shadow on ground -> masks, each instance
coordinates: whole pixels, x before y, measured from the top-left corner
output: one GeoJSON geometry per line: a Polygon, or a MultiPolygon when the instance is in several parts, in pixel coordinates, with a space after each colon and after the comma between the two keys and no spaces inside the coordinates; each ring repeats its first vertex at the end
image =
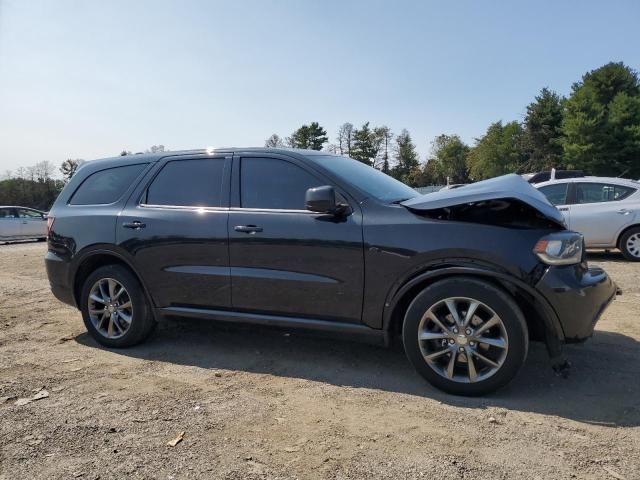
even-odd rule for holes
{"type": "MultiPolygon", "coordinates": [[[[117,354],[143,359],[213,369],[222,369],[305,379],[333,385],[373,389],[436,399],[446,404],[466,408],[498,407],[513,410],[540,413],[588,423],[613,427],[640,425],[640,344],[631,337],[601,330],[585,345],[567,347],[566,352],[573,366],[567,379],[555,377],[542,344],[532,344],[526,364],[519,375],[509,386],[490,396],[481,398],[466,398],[447,395],[433,388],[414,372],[400,348],[390,349],[359,343],[304,335],[293,331],[287,336],[282,330],[221,324],[215,322],[183,320],[170,323],[160,328],[148,342],[138,347],[112,351],[117,354]]],[[[86,333],[77,337],[77,342],[93,348],[101,348],[86,333]]]]}

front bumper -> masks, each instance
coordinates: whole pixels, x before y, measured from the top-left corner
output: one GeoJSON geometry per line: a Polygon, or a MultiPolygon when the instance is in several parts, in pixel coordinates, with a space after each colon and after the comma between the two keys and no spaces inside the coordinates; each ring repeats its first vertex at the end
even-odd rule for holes
{"type": "Polygon", "coordinates": [[[620,290],[603,269],[596,267],[587,268],[584,264],[570,266],[549,267],[536,286],[548,301],[555,311],[562,327],[566,343],[581,342],[592,336],[595,325],[604,311],[620,290]]]}

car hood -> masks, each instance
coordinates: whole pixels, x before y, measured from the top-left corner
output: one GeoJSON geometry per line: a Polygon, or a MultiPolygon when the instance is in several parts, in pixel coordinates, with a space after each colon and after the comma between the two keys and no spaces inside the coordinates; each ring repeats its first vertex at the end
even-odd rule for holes
{"type": "Polygon", "coordinates": [[[501,200],[506,201],[513,200],[521,202],[536,210],[547,219],[563,228],[566,227],[564,219],[558,209],[549,202],[545,196],[520,176],[515,174],[509,174],[487,180],[481,181],[454,189],[449,189],[423,195],[401,202],[402,205],[411,210],[420,211],[435,210],[493,200],[501,200]]]}

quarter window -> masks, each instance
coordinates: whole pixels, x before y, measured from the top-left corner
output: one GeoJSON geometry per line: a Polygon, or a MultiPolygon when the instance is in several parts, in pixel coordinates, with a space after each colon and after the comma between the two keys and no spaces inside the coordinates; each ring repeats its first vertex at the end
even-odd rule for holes
{"type": "Polygon", "coordinates": [[[635,192],[635,189],[628,187],[613,184],[593,183],[578,183],[576,186],[576,203],[578,204],[597,203],[622,200],[635,192]]]}
{"type": "Polygon", "coordinates": [[[136,164],[112,168],[96,172],[87,177],[76,191],[70,201],[71,205],[89,205],[110,204],[118,201],[144,168],[147,164],[136,164]]]}
{"type": "Polygon", "coordinates": [[[148,188],[145,203],[150,205],[216,207],[220,207],[222,203],[222,187],[225,158],[206,158],[204,159],[196,159],[178,160],[167,162],[148,188]]]}
{"type": "Polygon", "coordinates": [[[248,157],[242,159],[241,168],[241,204],[243,208],[305,210],[305,194],[308,189],[323,185],[323,182],[319,180],[301,167],[287,161],[277,159],[248,157]]]}
{"type": "Polygon", "coordinates": [[[554,205],[561,205],[566,204],[567,200],[567,195],[568,183],[559,183],[545,186],[538,189],[547,197],[547,200],[554,205]]]}

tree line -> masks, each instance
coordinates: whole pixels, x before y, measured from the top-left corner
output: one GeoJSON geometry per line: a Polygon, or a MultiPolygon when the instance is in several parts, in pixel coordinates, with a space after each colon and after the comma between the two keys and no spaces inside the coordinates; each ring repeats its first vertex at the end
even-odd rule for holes
{"type": "Polygon", "coordinates": [[[410,134],[406,129],[395,135],[387,126],[373,127],[367,121],[359,129],[347,122],[338,127],[335,143],[329,143],[326,130],[316,122],[304,125],[283,139],[275,133],[265,141],[265,146],[322,149],[350,157],[379,169],[412,186],[476,181],[508,173],[525,173],[557,169],[579,169],[594,175],[640,178],[640,83],[637,72],[621,62],[612,62],[583,75],[582,79],[572,85],[570,96],[564,97],[545,87],[527,107],[523,121],[497,122],[490,124],[485,133],[468,146],[457,134],[441,134],[432,141],[429,156],[421,163],[410,134]]]}

